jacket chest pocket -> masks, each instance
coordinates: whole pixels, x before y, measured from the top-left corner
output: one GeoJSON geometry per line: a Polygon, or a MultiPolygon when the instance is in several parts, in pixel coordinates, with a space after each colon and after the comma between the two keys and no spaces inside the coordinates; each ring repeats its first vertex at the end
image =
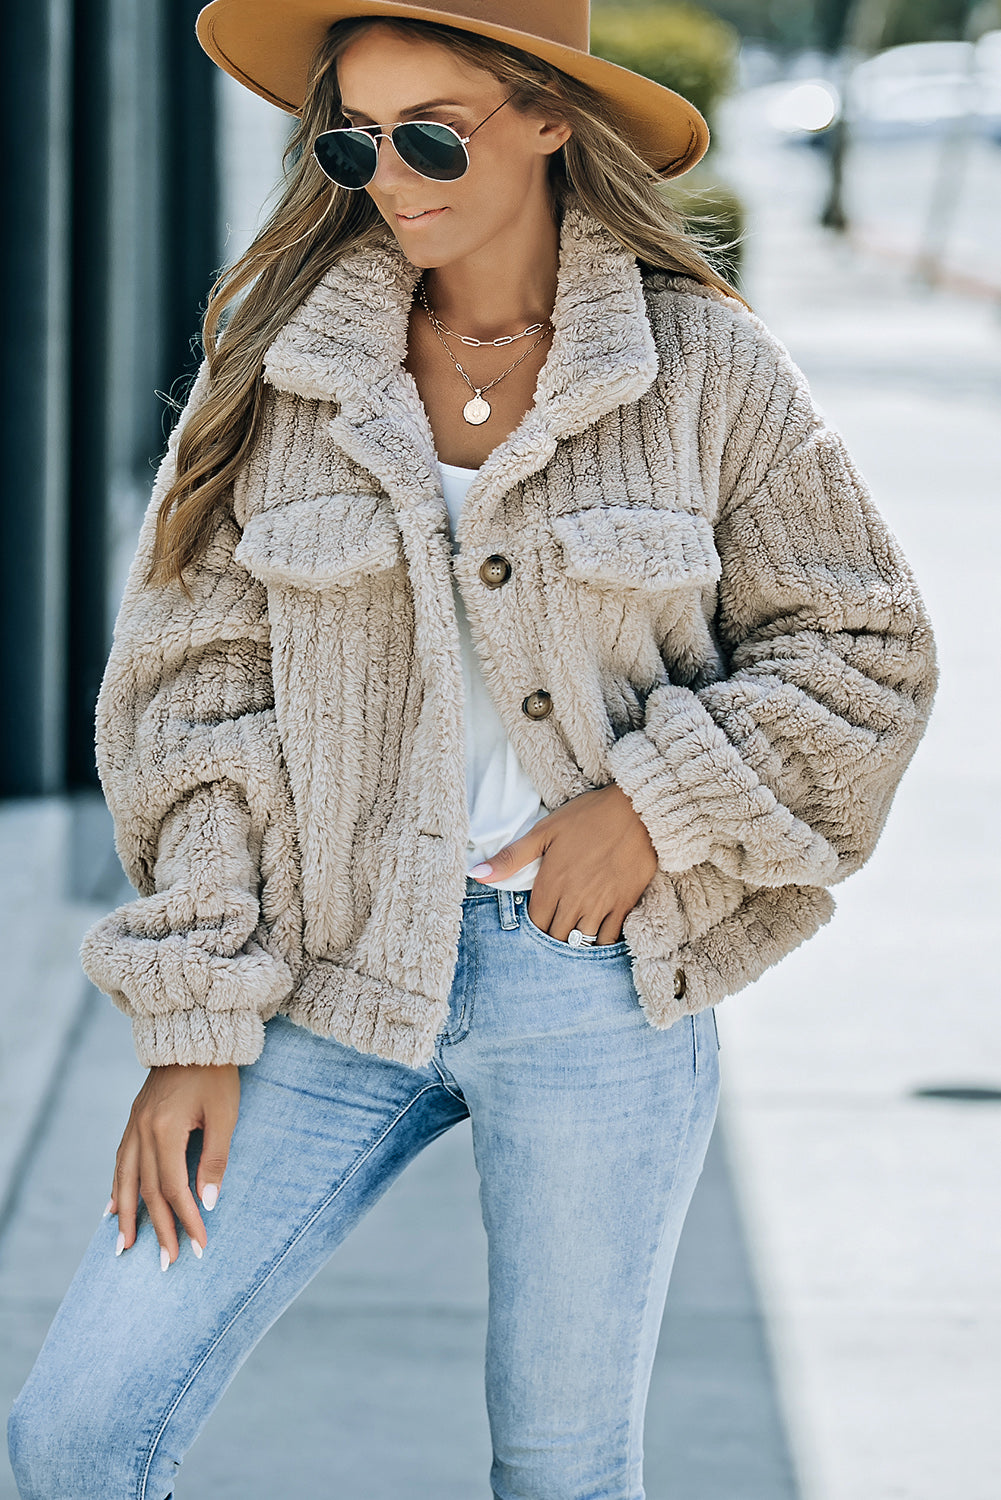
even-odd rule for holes
{"type": "Polygon", "coordinates": [[[394,516],[371,495],[331,495],[299,500],[257,514],[248,521],[233,556],[269,587],[315,591],[350,588],[367,581],[404,562],[400,535],[394,516]]]}
{"type": "Polygon", "coordinates": [[[607,505],[571,512],[553,519],[552,528],[562,548],[566,576],[591,586],[650,598],[675,595],[680,590],[701,591],[719,581],[720,563],[711,526],[704,517],[683,510],[607,505]]]}
{"type": "Polygon", "coordinates": [[[412,608],[400,535],[393,514],[370,495],[335,495],[294,501],[250,518],[233,556],[267,587],[276,717],[294,800],[302,858],[302,888],[306,950],[317,955],[336,953],[352,941],[365,914],[357,892],[364,884],[352,872],[367,865],[366,837],[376,803],[387,795],[381,748],[401,743],[413,637],[412,608]]]}
{"type": "Polygon", "coordinates": [[[685,685],[718,675],[721,663],[710,625],[721,568],[711,524],[703,517],[684,510],[610,505],[579,510],[554,518],[551,525],[560,550],[555,565],[560,574],[560,592],[572,617],[571,627],[596,655],[614,722],[632,723],[641,710],[643,694],[665,678],[685,685]]]}

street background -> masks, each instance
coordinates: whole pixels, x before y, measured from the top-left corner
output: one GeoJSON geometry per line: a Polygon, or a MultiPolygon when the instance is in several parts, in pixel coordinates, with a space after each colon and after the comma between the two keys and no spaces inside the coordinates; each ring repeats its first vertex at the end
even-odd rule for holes
{"type": "MultiPolygon", "coordinates": [[[[720,111],[713,172],[742,196],[747,215],[743,285],[748,299],[804,369],[826,418],[843,433],[915,573],[937,628],[942,678],[936,709],[869,866],[835,890],[837,915],[815,938],[718,1010],[723,1088],[719,1123],[678,1254],[647,1412],[647,1495],[666,1500],[997,1500],[999,1353],[1001,1345],[1001,1011],[996,1003],[998,798],[999,472],[1001,441],[1001,143],[985,133],[966,143],[961,186],[931,281],[916,274],[944,149],[941,132],[867,137],[852,144],[845,165],[846,235],[818,226],[828,182],[826,154],[805,136],[775,130],[763,88],[747,81],[720,111]]],[[[185,1463],[178,1500],[340,1492],[359,1500],[485,1500],[490,1450],[481,1387],[487,1277],[468,1124],[435,1142],[393,1188],[247,1360],[185,1463]]],[[[107,1198],[116,1147],[144,1073],[135,1062],[127,1020],[84,981],[75,952],[84,926],[129,894],[110,848],[107,814],[92,788],[0,801],[0,1395],[9,1410],[107,1198]]],[[[220,80],[221,215],[229,228],[228,259],[249,239],[280,155],[284,117],[220,80]]],[[[135,499],[121,507],[110,595],[134,540],[135,499]]],[[[0,1463],[0,1500],[17,1495],[6,1462],[0,1463]]],[[[810,58],[786,64],[783,77],[816,72],[810,58]]]]}

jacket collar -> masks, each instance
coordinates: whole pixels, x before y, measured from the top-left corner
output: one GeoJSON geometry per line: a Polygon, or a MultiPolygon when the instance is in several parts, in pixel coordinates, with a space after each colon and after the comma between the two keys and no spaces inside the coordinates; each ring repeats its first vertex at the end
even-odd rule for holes
{"type": "MultiPolygon", "coordinates": [[[[340,410],[331,423],[332,434],[349,455],[382,481],[394,503],[414,505],[418,490],[437,511],[440,491],[433,435],[413,377],[404,369],[411,305],[420,270],[407,260],[390,229],[373,241],[341,258],[315,287],[274,341],[265,357],[264,378],[275,388],[304,397],[336,402],[340,410]]],[[[466,501],[497,495],[546,464],[559,440],[581,431],[617,407],[637,399],[651,386],[659,366],[637,261],[578,200],[565,208],[560,234],[557,292],[553,312],[554,334],[549,354],[539,377],[534,404],[515,431],[492,451],[466,501]]]]}

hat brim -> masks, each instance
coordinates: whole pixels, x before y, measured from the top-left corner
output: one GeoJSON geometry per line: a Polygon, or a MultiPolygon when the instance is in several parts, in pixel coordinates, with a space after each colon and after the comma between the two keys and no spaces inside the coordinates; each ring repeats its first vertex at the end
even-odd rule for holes
{"type": "Polygon", "coordinates": [[[196,32],[203,49],[220,68],[249,89],[290,114],[299,114],[304,103],[311,60],[334,21],[363,16],[425,20],[487,36],[536,55],[595,89],[610,103],[631,146],[664,178],[680,176],[699,161],[710,144],[707,122],[687,99],[645,77],[586,52],[527,33],[424,6],[396,3],[391,0],[284,0],[280,8],[274,0],[213,0],[197,15],[196,32]]]}

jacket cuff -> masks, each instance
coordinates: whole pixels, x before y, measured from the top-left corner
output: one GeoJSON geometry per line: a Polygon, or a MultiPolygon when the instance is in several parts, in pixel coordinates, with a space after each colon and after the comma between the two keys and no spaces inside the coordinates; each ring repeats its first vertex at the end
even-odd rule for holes
{"type": "Polygon", "coordinates": [[[233,954],[212,952],[212,941],[218,938],[218,929],[198,928],[157,938],[135,935],[134,925],[141,900],[109,914],[86,932],[79,951],[83,969],[95,985],[110,996],[116,1006],[131,1017],[138,1058],[142,1065],[252,1063],[263,1047],[263,1024],[293,990],[292,973],[283,959],[265,950],[252,936],[233,954]]]}
{"type": "Polygon", "coordinates": [[[211,1011],[201,1008],[158,1015],[135,1015],[132,1021],[133,1040],[139,1064],[147,1068],[174,1064],[199,1065],[250,1064],[257,1060],[263,1049],[265,1036],[264,1019],[259,1013],[245,1010],[211,1011]]]}
{"type": "Polygon", "coordinates": [[[708,766],[700,775],[699,756],[695,748],[680,742],[671,748],[675,753],[665,755],[642,729],[626,733],[614,743],[608,753],[609,766],[614,780],[626,794],[646,827],[656,852],[660,868],[667,872],[679,872],[706,862],[711,856],[713,840],[705,803],[692,793],[698,781],[708,782],[711,774],[708,766]]]}
{"type": "Polygon", "coordinates": [[[825,885],[838,870],[838,855],[828,841],[781,803],[746,761],[690,688],[667,684],[648,695],[646,728],[625,733],[607,752],[611,775],[629,798],[646,827],[664,872],[680,872],[710,860],[734,878],[761,885],[806,884],[825,885]]]}

